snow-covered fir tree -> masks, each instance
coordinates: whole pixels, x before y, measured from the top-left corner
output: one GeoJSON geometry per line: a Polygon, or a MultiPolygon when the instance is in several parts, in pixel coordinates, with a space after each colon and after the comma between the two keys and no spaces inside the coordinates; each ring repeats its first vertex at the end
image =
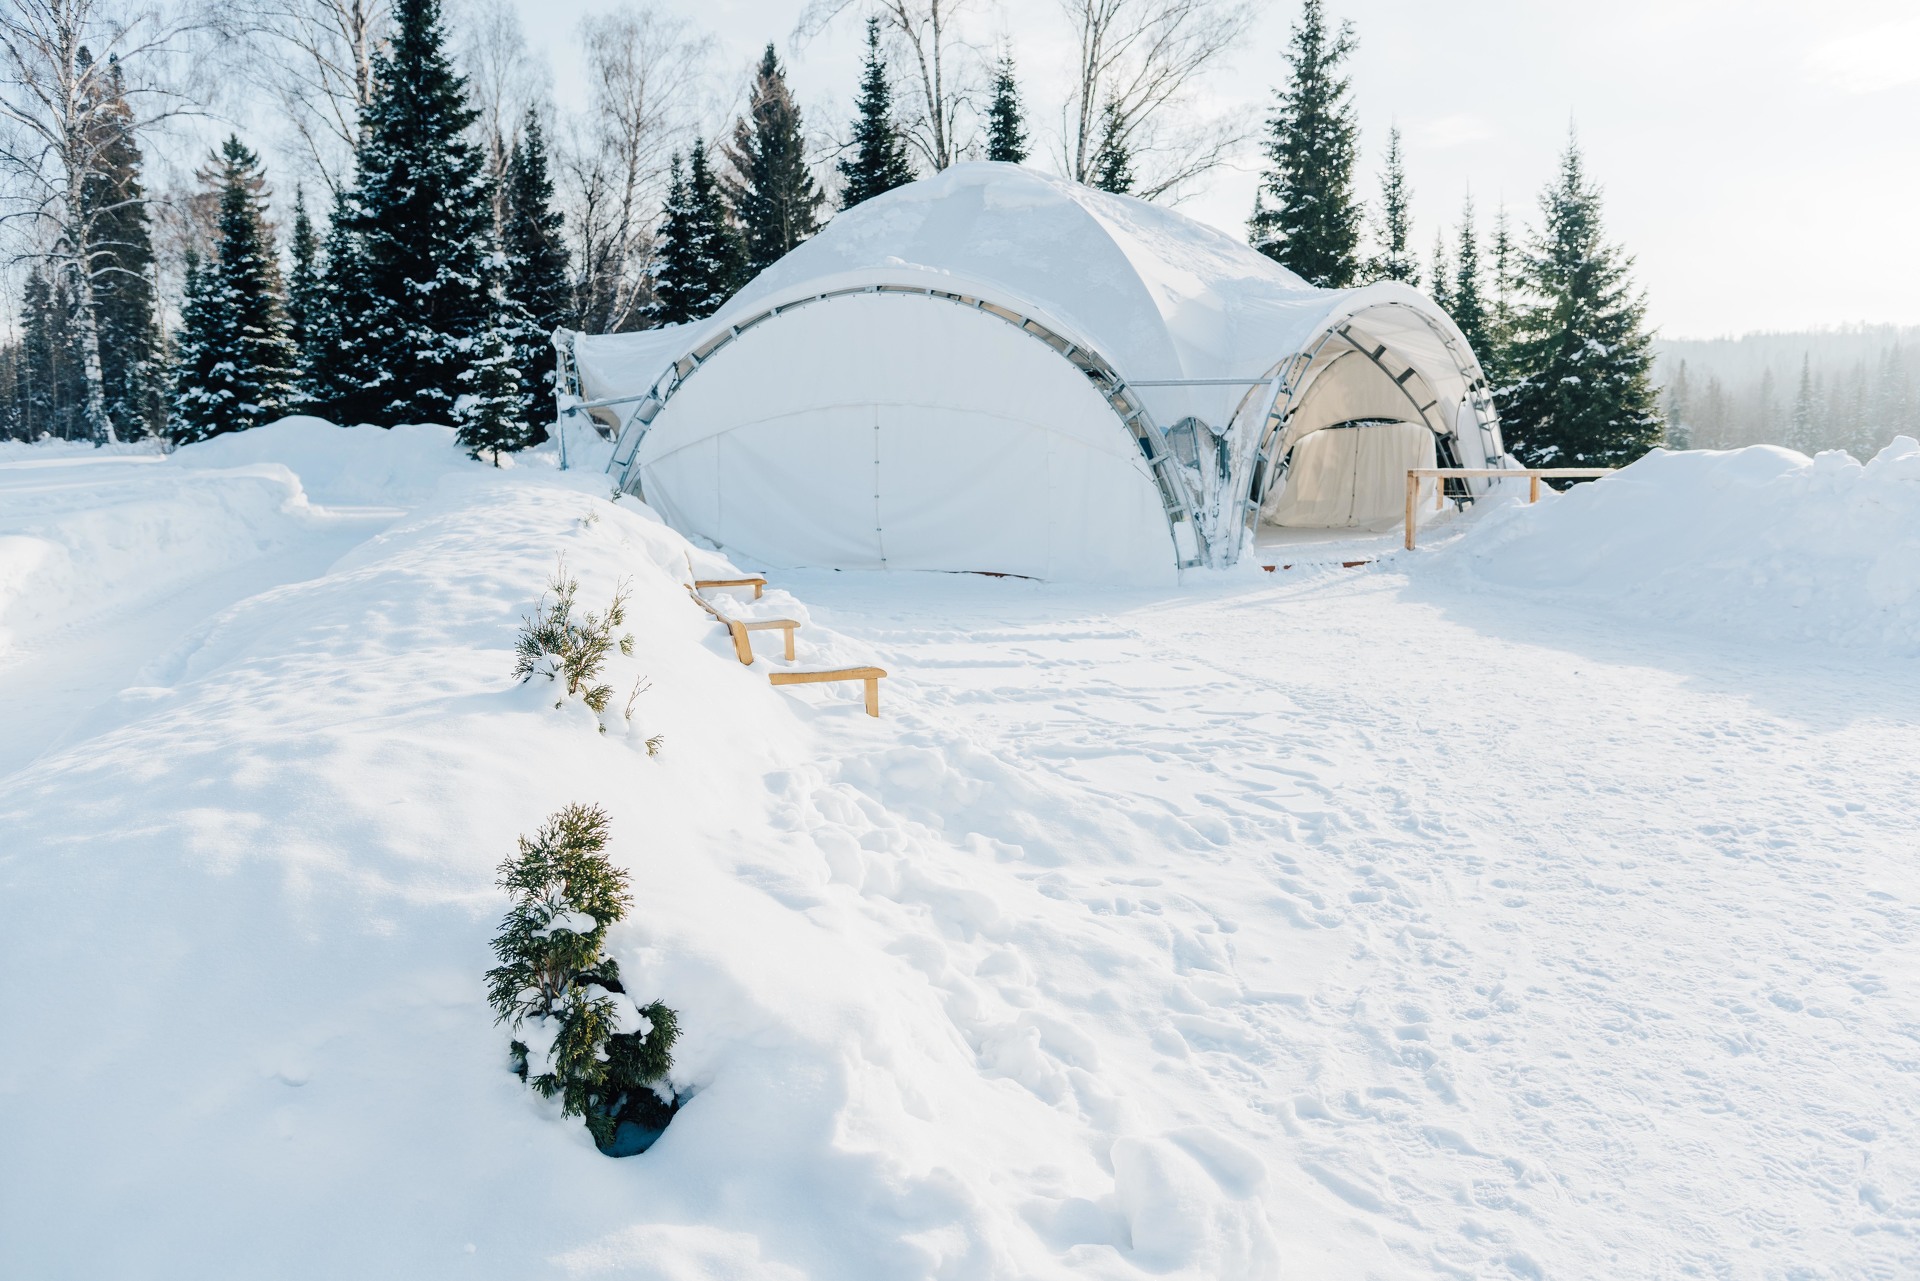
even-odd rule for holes
{"type": "Polygon", "coordinates": [[[1693,419],[1692,396],[1687,362],[1683,359],[1679,363],[1674,375],[1665,389],[1665,418],[1666,430],[1665,443],[1670,449],[1683,450],[1692,448],[1692,428],[1693,419]]]}
{"type": "Polygon", "coordinates": [[[1516,309],[1514,337],[1508,347],[1507,383],[1495,392],[1507,447],[1529,465],[1606,466],[1628,464],[1661,441],[1662,425],[1651,377],[1651,339],[1644,327],[1645,302],[1630,280],[1631,259],[1605,241],[1599,188],[1587,179],[1577,143],[1570,141],[1556,180],[1542,196],[1543,224],[1525,255],[1519,272],[1523,294],[1516,309]]]}
{"type": "Polygon", "coordinates": [[[1519,283],[1517,278],[1518,252],[1513,238],[1507,209],[1503,201],[1496,211],[1492,249],[1491,298],[1489,312],[1493,341],[1489,352],[1477,353],[1490,386],[1497,387],[1507,382],[1505,372],[1507,350],[1514,332],[1519,283]]]}
{"type": "Polygon", "coordinates": [[[1013,59],[1004,53],[996,62],[991,101],[988,112],[988,138],[986,159],[990,161],[1021,164],[1029,158],[1029,140],[1024,111],[1018,90],[1013,59]]]}
{"type": "Polygon", "coordinates": [[[460,376],[460,393],[453,415],[459,441],[476,460],[486,456],[498,467],[501,454],[524,448],[529,442],[525,381],[517,359],[514,337],[522,327],[511,322],[519,314],[502,289],[496,286],[495,304],[502,321],[489,327],[474,339],[474,347],[460,376]]]}
{"type": "Polygon", "coordinates": [[[335,191],[314,300],[306,309],[307,345],[302,397],[316,411],[346,425],[371,421],[371,407],[377,403],[379,385],[390,376],[379,364],[379,353],[362,343],[344,342],[342,318],[367,305],[366,266],[350,223],[352,196],[344,186],[335,191]]]}
{"type": "Polygon", "coordinates": [[[1134,186],[1134,176],[1131,169],[1131,157],[1117,111],[1111,103],[1103,109],[1100,147],[1096,153],[1092,185],[1100,190],[1116,194],[1129,194],[1134,186]]]}
{"type": "Polygon", "coordinates": [[[841,208],[849,208],[914,180],[905,142],[893,117],[892,92],[881,47],[879,18],[868,20],[866,53],[850,151],[836,164],[843,182],[841,208]]]}
{"type": "Polygon", "coordinates": [[[286,414],[295,399],[297,354],[288,333],[277,256],[263,216],[263,178],[257,156],[232,135],[214,156],[221,208],[212,260],[194,265],[180,335],[170,433],[176,442],[190,442],[251,428],[286,414]]]}
{"type": "Polygon", "coordinates": [[[766,45],[750,91],[748,114],[735,122],[731,144],[723,150],[733,172],[723,183],[745,243],[749,275],[765,269],[819,229],[818,210],[824,199],[806,160],[804,127],[799,106],[791,94],[773,44],[766,45]]]}
{"type": "Polygon", "coordinates": [[[310,384],[310,372],[315,356],[316,327],[322,307],[318,238],[304,200],[304,191],[296,186],[289,250],[291,266],[287,282],[287,313],[289,334],[297,352],[300,390],[304,399],[310,384]]]}
{"type": "Polygon", "coordinates": [[[524,402],[518,417],[526,426],[526,444],[535,444],[547,436],[544,425],[553,415],[555,364],[550,335],[570,318],[571,306],[570,256],[563,234],[564,216],[554,205],[554,187],[550,177],[544,129],[537,111],[530,108],[506,164],[501,240],[506,262],[506,297],[510,305],[512,361],[524,385],[524,402]]]}
{"type": "Polygon", "coordinates": [[[95,135],[90,141],[97,157],[81,193],[89,231],[88,266],[92,279],[106,411],[124,439],[164,432],[167,401],[154,287],[154,257],[148,208],[141,172],[143,163],[119,61],[110,59],[104,75],[89,79],[90,91],[98,95],[95,135]]]}
{"type": "Polygon", "coordinates": [[[654,301],[649,313],[657,324],[678,324],[704,318],[718,309],[746,280],[746,250],[706,156],[704,140],[696,139],[686,164],[677,153],[671,161],[669,193],[658,237],[652,283],[654,301]]]}
{"type": "Polygon", "coordinates": [[[1411,208],[1412,194],[1405,171],[1400,132],[1397,125],[1390,129],[1382,180],[1381,203],[1377,229],[1380,251],[1370,263],[1371,273],[1376,280],[1396,281],[1419,288],[1420,274],[1411,242],[1412,230],[1411,208]]]}
{"type": "Polygon", "coordinates": [[[616,962],[604,953],[607,928],[623,918],[632,901],[628,876],[606,856],[610,819],[600,807],[575,804],[556,813],[499,868],[499,884],[513,900],[492,946],[499,964],[487,973],[488,995],[499,1022],[508,1023],[519,1073],[542,1096],[561,1098],[563,1115],[581,1116],[603,1150],[611,1144],[620,1122],[636,1111],[651,1117],[664,1110],[649,1088],[667,1075],[678,1030],[676,1013],[657,1001],[642,1007],[626,994],[616,962]]]}
{"type": "Polygon", "coordinates": [[[1262,147],[1270,165],[1262,177],[1249,230],[1253,246],[1313,284],[1329,288],[1351,287],[1358,274],[1363,210],[1353,193],[1353,173],[1359,137],[1348,79],[1340,70],[1357,45],[1351,24],[1344,21],[1337,31],[1329,31],[1321,0],[1307,0],[1300,21],[1292,30],[1288,53],[1289,81],[1276,95],[1278,102],[1262,147]]]}
{"type": "MultiPolygon", "coordinates": [[[[333,304],[332,339],[339,349],[330,383],[332,415],[346,421],[447,422],[485,330],[494,320],[487,265],[493,250],[493,212],[484,152],[470,137],[477,115],[448,56],[438,0],[394,0],[390,43],[373,58],[374,92],[362,116],[353,187],[341,213],[349,243],[341,247],[357,260],[333,304]]],[[[329,271],[343,259],[330,251],[329,271]]]]}

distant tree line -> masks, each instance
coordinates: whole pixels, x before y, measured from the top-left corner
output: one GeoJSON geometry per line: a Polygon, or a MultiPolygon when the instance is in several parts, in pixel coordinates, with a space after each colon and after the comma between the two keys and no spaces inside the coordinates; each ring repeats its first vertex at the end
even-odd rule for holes
{"type": "Polygon", "coordinates": [[[1659,342],[1664,404],[1670,440],[1676,447],[1722,449],[1758,444],[1780,444],[1810,455],[1825,450],[1844,450],[1864,461],[1901,434],[1920,439],[1920,329],[1869,326],[1816,332],[1754,334],[1738,339],[1659,342]]]}

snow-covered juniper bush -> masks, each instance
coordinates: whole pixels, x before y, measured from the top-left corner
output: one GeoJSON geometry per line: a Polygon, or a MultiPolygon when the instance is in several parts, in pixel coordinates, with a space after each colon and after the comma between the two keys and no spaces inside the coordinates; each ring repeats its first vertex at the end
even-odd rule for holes
{"type": "Polygon", "coordinates": [[[631,902],[627,875],[605,855],[610,819],[600,807],[572,804],[553,814],[531,839],[519,837],[517,854],[501,863],[498,883],[514,900],[492,945],[499,964],[487,973],[488,996],[498,1021],[510,1024],[514,1070],[543,1097],[560,1097],[564,1114],[582,1117],[601,1150],[612,1149],[623,1121],[653,1133],[663,1128],[673,1109],[653,1089],[667,1075],[678,1030],[676,1013],[658,1001],[640,1007],[624,992],[616,962],[603,953],[607,927],[623,918],[631,902]]]}
{"type": "Polygon", "coordinates": [[[604,712],[614,691],[610,685],[597,683],[606,659],[616,647],[622,655],[632,656],[634,637],[616,630],[623,626],[630,585],[624,580],[618,584],[611,604],[603,614],[584,610],[575,617],[579,582],[567,574],[564,561],[559,565],[536,614],[524,618],[516,646],[515,677],[523,683],[540,674],[563,683],[566,696],[578,696],[596,713],[604,712]]]}

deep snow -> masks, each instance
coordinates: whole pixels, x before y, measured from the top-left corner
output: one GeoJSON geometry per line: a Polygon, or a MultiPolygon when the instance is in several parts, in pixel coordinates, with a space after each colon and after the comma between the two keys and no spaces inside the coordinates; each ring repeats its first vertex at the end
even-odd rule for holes
{"type": "MultiPolygon", "coordinates": [[[[412,439],[282,424],[233,443],[228,458],[0,460],[0,722],[8,726],[0,799],[0,1274],[40,1277],[575,1276],[706,1277],[1902,1275],[1920,1269],[1920,999],[1916,936],[1920,677],[1857,600],[1910,601],[1919,566],[1834,531],[1860,497],[1741,508],[1799,481],[1774,457],[1678,455],[1530,510],[1489,510],[1427,550],[1367,567],[1207,576],[1175,592],[1112,593],[944,576],[784,574],[758,612],[806,616],[799,667],[874,660],[891,669],[876,722],[849,689],[772,690],[777,640],[749,670],[679,586],[687,561],[719,568],[591,471],[480,468],[412,439]],[[514,837],[569,800],[605,803],[637,904],[610,939],[632,990],[682,1012],[676,1084],[692,1098],[652,1152],[613,1162],[511,1076],[479,980],[503,899],[491,882],[514,837]],[[614,664],[615,706],[646,676],[633,726],[510,682],[512,635],[562,553],[592,608],[631,578],[636,656],[614,664]],[[1754,630],[1780,574],[1807,564],[1830,629],[1754,630]],[[1648,486],[1721,495],[1638,543],[1648,486]],[[1564,557],[1604,539],[1690,581],[1636,595],[1618,556],[1564,557]],[[1709,571],[1764,525],[1771,539],[1738,573],[1709,571]]],[[[1898,511],[1853,525],[1865,536],[1911,536],[1898,511]]]]}

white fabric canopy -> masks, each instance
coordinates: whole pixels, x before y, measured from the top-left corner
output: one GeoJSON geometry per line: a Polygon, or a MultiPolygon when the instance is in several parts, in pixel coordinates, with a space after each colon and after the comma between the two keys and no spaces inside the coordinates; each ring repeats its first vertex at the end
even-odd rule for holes
{"type": "MultiPolygon", "coordinates": [[[[1407,470],[1436,467],[1435,440],[1432,432],[1420,424],[1384,423],[1319,430],[1299,440],[1293,448],[1293,461],[1282,492],[1274,497],[1263,517],[1266,523],[1291,528],[1383,528],[1404,519],[1407,470]]],[[[1434,481],[1422,483],[1420,509],[1431,507],[1434,481]]]]}
{"type": "Polygon", "coordinates": [[[1345,417],[1390,417],[1418,424],[1462,466],[1497,464],[1501,449],[1478,367],[1457,329],[1424,295],[1396,283],[1345,291],[1315,289],[1230,235],[1154,205],[1006,164],[963,164],[855,207],[761,274],[708,321],[650,334],[573,338],[579,393],[587,399],[635,396],[615,458],[624,486],[644,493],[675,525],[768,563],[972,569],[1056,578],[1158,578],[1185,564],[1230,564],[1296,442],[1345,417]],[[1200,426],[1183,452],[1171,448],[1165,429],[1190,419],[1200,426]]]}

